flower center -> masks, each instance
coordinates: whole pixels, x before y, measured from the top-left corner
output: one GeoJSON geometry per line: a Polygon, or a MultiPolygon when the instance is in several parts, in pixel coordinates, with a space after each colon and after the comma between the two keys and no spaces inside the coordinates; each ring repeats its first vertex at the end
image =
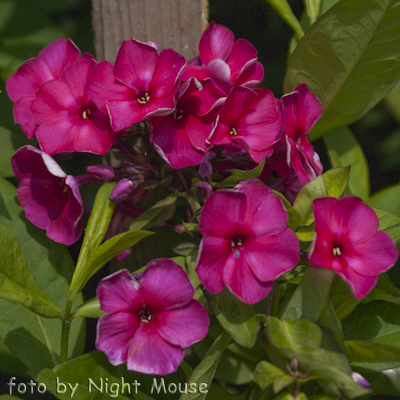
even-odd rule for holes
{"type": "Polygon", "coordinates": [[[137,97],[137,101],[139,104],[143,104],[143,105],[149,102],[150,98],[149,94],[146,92],[142,97],[138,98],[137,97]]]}
{"type": "Polygon", "coordinates": [[[183,110],[178,110],[180,111],[175,111],[173,114],[174,118],[179,120],[180,119],[184,118],[183,117],[183,110]]]}
{"type": "Polygon", "coordinates": [[[88,118],[88,117],[91,113],[89,109],[87,109],[83,111],[82,114],[82,119],[84,119],[84,120],[88,118]]]}
{"type": "Polygon", "coordinates": [[[241,247],[243,245],[243,241],[242,238],[235,238],[231,240],[231,246],[235,248],[237,247],[241,247]]]}
{"type": "Polygon", "coordinates": [[[238,134],[235,128],[233,127],[231,128],[230,129],[230,135],[236,137],[238,134]]]}
{"type": "Polygon", "coordinates": [[[341,256],[342,252],[341,254],[341,251],[339,247],[334,247],[333,250],[333,254],[336,258],[336,256],[341,256]]]}
{"type": "Polygon", "coordinates": [[[139,312],[139,317],[143,323],[148,323],[152,318],[152,316],[149,310],[145,308],[139,312]]]}

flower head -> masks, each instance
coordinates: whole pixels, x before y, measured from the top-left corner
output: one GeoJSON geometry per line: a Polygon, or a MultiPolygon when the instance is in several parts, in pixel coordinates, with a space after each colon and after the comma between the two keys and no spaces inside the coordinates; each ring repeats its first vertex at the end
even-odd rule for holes
{"type": "Polygon", "coordinates": [[[204,237],[201,243],[197,264],[197,272],[201,281],[210,292],[217,293],[227,286],[230,291],[246,303],[253,304],[263,299],[270,291],[275,279],[295,266],[299,259],[299,243],[293,231],[287,228],[287,213],[280,200],[268,187],[256,184],[242,185],[239,189],[223,190],[217,191],[208,198],[201,213],[199,228],[204,237]]]}
{"type": "Polygon", "coordinates": [[[209,322],[209,318],[205,309],[199,302],[193,299],[194,290],[184,270],[170,259],[157,259],[150,262],[147,268],[139,277],[135,274],[131,275],[127,270],[121,270],[109,276],[101,281],[97,290],[97,294],[102,310],[106,312],[98,321],[96,345],[97,349],[104,352],[112,365],[127,363],[127,369],[149,374],[162,375],[168,374],[177,370],[184,356],[183,348],[187,347],[203,339],[207,333],[209,322]]]}
{"type": "Polygon", "coordinates": [[[315,265],[333,270],[339,276],[343,278],[353,295],[358,298],[365,297],[373,288],[377,282],[379,274],[384,272],[394,265],[398,257],[398,253],[394,242],[386,232],[378,231],[379,221],[373,209],[367,205],[359,198],[349,196],[339,200],[334,198],[323,198],[314,200],[313,207],[315,218],[315,234],[312,249],[309,255],[310,262],[315,265]]]}
{"type": "Polygon", "coordinates": [[[153,45],[132,39],[123,42],[118,53],[115,66],[105,61],[101,62],[94,70],[88,85],[88,89],[91,97],[98,107],[104,112],[108,112],[111,118],[111,123],[114,130],[118,131],[128,128],[132,125],[153,116],[169,115],[175,108],[175,94],[179,86],[178,77],[185,64],[185,60],[183,56],[171,49],[164,49],[159,54],[153,45]]]}
{"type": "Polygon", "coordinates": [[[17,192],[19,201],[24,209],[26,218],[39,228],[46,229],[47,236],[54,241],[70,245],[79,239],[82,229],[82,223],[81,218],[83,211],[82,201],[76,181],[74,177],[65,173],[54,160],[51,156],[32,146],[28,145],[18,149],[11,161],[13,170],[17,178],[21,179],[17,192]]]}
{"type": "Polygon", "coordinates": [[[110,149],[117,135],[111,127],[108,115],[102,113],[89,97],[86,89],[86,85],[95,63],[95,61],[83,58],[63,70],[59,79],[54,79],[41,85],[31,106],[32,116],[35,122],[39,125],[36,132],[37,138],[43,151],[49,154],[60,152],[90,152],[96,154],[104,154],[110,149]]]}
{"type": "Polygon", "coordinates": [[[31,115],[30,106],[36,95],[37,91],[42,84],[50,80],[59,78],[63,70],[68,66],[79,60],[81,56],[80,50],[77,47],[70,39],[58,39],[42,49],[37,57],[25,61],[18,69],[16,73],[9,77],[6,83],[6,89],[9,97],[15,103],[13,109],[15,122],[20,124],[29,139],[35,138],[35,134],[37,126],[31,115]]]}

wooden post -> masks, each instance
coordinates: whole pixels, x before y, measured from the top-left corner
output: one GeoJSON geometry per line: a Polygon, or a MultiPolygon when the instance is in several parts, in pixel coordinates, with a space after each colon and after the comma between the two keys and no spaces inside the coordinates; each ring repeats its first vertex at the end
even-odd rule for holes
{"type": "Polygon", "coordinates": [[[188,61],[198,54],[198,43],[202,33],[208,24],[208,0],[92,0],[92,20],[95,33],[95,42],[96,56],[99,61],[104,60],[115,62],[116,56],[122,41],[132,38],[145,42],[150,41],[156,42],[160,46],[159,49],[172,48],[184,56],[188,61]]]}

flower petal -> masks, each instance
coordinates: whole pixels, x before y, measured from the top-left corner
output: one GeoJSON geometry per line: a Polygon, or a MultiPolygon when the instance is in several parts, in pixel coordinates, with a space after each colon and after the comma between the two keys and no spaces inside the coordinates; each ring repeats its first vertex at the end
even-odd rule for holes
{"type": "Polygon", "coordinates": [[[102,279],[98,285],[96,294],[101,306],[102,310],[109,313],[113,313],[123,311],[137,313],[142,310],[144,305],[143,298],[139,290],[139,283],[131,275],[128,270],[124,269],[116,272],[102,279]]]}
{"type": "Polygon", "coordinates": [[[231,73],[231,79],[234,83],[238,77],[244,66],[250,62],[255,62],[257,58],[257,51],[255,47],[251,43],[244,39],[238,39],[233,46],[232,51],[227,62],[228,66],[230,67],[231,73]]]}
{"type": "Polygon", "coordinates": [[[206,336],[209,325],[209,318],[206,310],[197,300],[192,300],[185,306],[180,308],[156,313],[153,317],[153,323],[157,326],[157,330],[160,336],[169,343],[185,348],[191,346],[192,344],[200,341],[206,336]]]}
{"type": "Polygon", "coordinates": [[[98,321],[97,327],[96,348],[106,354],[110,363],[113,365],[119,365],[127,361],[128,351],[131,341],[141,324],[138,316],[132,313],[126,312],[116,312],[118,313],[109,314],[101,316],[98,321]]]}
{"type": "Polygon", "coordinates": [[[181,347],[172,345],[166,341],[159,335],[155,326],[151,323],[146,324],[142,323],[136,332],[129,346],[127,358],[127,369],[130,370],[153,375],[166,375],[177,370],[183,359],[184,352],[181,347]]]}
{"type": "Polygon", "coordinates": [[[152,260],[148,265],[142,276],[140,284],[140,291],[143,297],[146,307],[152,312],[167,310],[183,306],[191,301],[194,293],[194,289],[183,269],[172,260],[159,258],[152,260]]]}
{"type": "Polygon", "coordinates": [[[196,271],[200,280],[207,289],[208,290],[213,293],[217,293],[221,291],[225,285],[223,281],[223,271],[226,263],[231,251],[231,244],[230,240],[224,238],[209,236],[207,236],[202,239],[200,246],[199,253],[196,265],[196,271]]]}
{"type": "Polygon", "coordinates": [[[14,119],[15,123],[20,124],[22,129],[25,133],[28,138],[32,139],[36,138],[36,134],[35,134],[37,126],[32,117],[31,111],[30,107],[32,102],[35,98],[33,95],[29,97],[25,97],[21,98],[14,104],[13,111],[14,119]]]}
{"type": "Polygon", "coordinates": [[[342,273],[337,274],[344,280],[350,291],[356,298],[362,298],[366,296],[375,286],[378,281],[378,276],[373,277],[369,277],[358,274],[357,272],[350,268],[342,273]]]}

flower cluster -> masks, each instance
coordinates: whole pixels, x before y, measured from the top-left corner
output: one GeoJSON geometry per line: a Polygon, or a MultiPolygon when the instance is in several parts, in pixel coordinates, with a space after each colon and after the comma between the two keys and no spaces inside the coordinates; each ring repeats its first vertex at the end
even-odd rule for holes
{"type": "MultiPolygon", "coordinates": [[[[297,266],[300,258],[300,244],[288,220],[288,210],[296,214],[294,201],[302,187],[322,174],[322,165],[307,136],[323,113],[321,103],[305,84],[300,84],[279,99],[267,88],[254,88],[263,80],[264,70],[257,58],[257,51],[247,40],[235,38],[230,29],[212,22],[204,32],[199,45],[199,56],[187,63],[182,55],[171,49],[158,50],[157,44],[132,40],[123,41],[114,64],[107,61],[98,62],[90,55],[81,53],[70,40],[60,39],[45,47],[37,57],[25,62],[7,82],[7,91],[14,104],[14,116],[28,137],[37,139],[40,148],[29,145],[18,150],[12,159],[13,171],[19,180],[18,197],[28,219],[55,241],[70,245],[79,239],[82,229],[83,204],[78,186],[101,181],[116,183],[108,200],[115,202],[115,210],[105,240],[129,229],[129,224],[145,211],[137,204],[150,197],[156,187],[188,199],[187,218],[195,227],[191,233],[184,225],[163,221],[178,232],[190,233],[198,249],[196,272],[203,288],[211,293],[219,293],[225,287],[244,304],[256,304],[269,295],[277,279],[297,266]],[[59,153],[87,152],[102,155],[109,152],[119,162],[88,166],[85,174],[74,177],[64,172],[55,160],[59,153]],[[230,171],[239,169],[234,177],[230,171]]],[[[98,287],[97,296],[104,314],[98,321],[96,347],[105,353],[113,365],[125,363],[130,370],[160,375],[171,373],[179,367],[184,355],[184,349],[203,339],[207,333],[209,318],[204,307],[193,298],[194,289],[183,269],[171,260],[158,259],[150,262],[142,273],[134,274],[121,270],[103,279],[98,287]]],[[[325,198],[314,200],[315,236],[308,257],[301,255],[314,265],[332,270],[346,282],[352,294],[358,298],[366,296],[376,284],[379,274],[388,270],[397,260],[397,249],[388,234],[378,231],[379,223],[374,210],[354,196],[341,199],[325,198]]],[[[117,257],[120,261],[130,255],[130,249],[124,249],[117,257]]]]}

